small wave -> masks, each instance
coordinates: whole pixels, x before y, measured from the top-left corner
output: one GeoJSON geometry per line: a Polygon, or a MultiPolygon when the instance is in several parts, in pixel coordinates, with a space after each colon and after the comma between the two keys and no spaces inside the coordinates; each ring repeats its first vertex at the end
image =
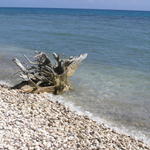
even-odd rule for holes
{"type": "MultiPolygon", "coordinates": [[[[143,141],[145,143],[149,145],[150,143],[150,139],[141,132],[134,129],[132,130],[125,127],[123,125],[121,126],[108,121],[97,116],[90,112],[85,110],[80,106],[76,106],[73,102],[69,102],[62,96],[50,94],[49,93],[44,95],[47,95],[50,101],[56,102],[56,101],[64,105],[70,109],[70,110],[79,115],[82,115],[87,116],[91,119],[95,121],[100,124],[104,124],[105,126],[106,127],[111,129],[115,131],[120,134],[122,134],[133,137],[134,138],[137,140],[143,141]]],[[[12,86],[12,83],[9,81],[4,80],[0,80],[0,85],[4,85],[10,87],[12,86]]]]}
{"type": "Polygon", "coordinates": [[[71,33],[63,33],[51,32],[52,33],[47,33],[49,34],[57,36],[79,36],[77,34],[71,33]]]}
{"type": "Polygon", "coordinates": [[[69,102],[65,100],[66,99],[62,96],[58,96],[50,94],[47,94],[50,100],[54,102],[56,102],[56,101],[66,106],[66,107],[70,108],[70,110],[79,115],[82,115],[87,116],[91,119],[95,121],[100,124],[104,124],[105,126],[106,127],[111,129],[115,131],[120,134],[122,134],[133,137],[134,138],[137,140],[143,141],[145,143],[149,145],[150,145],[150,141],[149,137],[145,136],[141,131],[138,131],[134,129],[129,129],[125,127],[122,125],[118,125],[101,118],[88,111],[84,110],[81,106],[76,106],[73,102],[69,102]]]}
{"type": "Polygon", "coordinates": [[[0,80],[0,85],[2,85],[10,87],[12,86],[12,83],[9,81],[4,80],[0,80]]]}

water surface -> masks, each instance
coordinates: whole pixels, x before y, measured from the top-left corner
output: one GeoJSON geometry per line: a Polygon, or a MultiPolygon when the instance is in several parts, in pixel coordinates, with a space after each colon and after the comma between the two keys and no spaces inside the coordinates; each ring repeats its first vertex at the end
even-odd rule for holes
{"type": "Polygon", "coordinates": [[[72,79],[75,90],[63,95],[66,102],[72,102],[76,106],[80,106],[83,110],[91,112],[95,116],[99,117],[118,129],[123,129],[127,132],[142,139],[146,140],[150,139],[150,58],[150,12],[130,11],[97,10],[67,9],[43,9],[21,8],[0,8],[0,18],[1,22],[0,27],[0,60],[1,64],[0,69],[0,80],[6,80],[12,83],[16,82],[16,78],[13,74],[17,68],[12,64],[11,59],[16,56],[21,58],[22,54],[25,54],[31,57],[35,50],[41,50],[48,53],[57,52],[66,56],[73,55],[77,55],[81,53],[89,53],[87,60],[85,61],[72,79]]]}

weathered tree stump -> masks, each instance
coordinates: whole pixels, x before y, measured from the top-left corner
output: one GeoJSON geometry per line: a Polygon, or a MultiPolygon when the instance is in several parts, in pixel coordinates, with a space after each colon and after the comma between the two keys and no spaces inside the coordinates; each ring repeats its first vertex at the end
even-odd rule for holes
{"type": "Polygon", "coordinates": [[[46,54],[42,52],[38,52],[34,57],[35,59],[36,60],[32,61],[27,57],[25,56],[26,59],[30,65],[30,67],[26,67],[21,63],[19,59],[15,58],[13,60],[14,63],[18,66],[20,70],[19,73],[19,77],[23,79],[23,81],[11,88],[14,89],[21,89],[25,92],[34,93],[40,93],[47,92],[55,94],[59,94],[70,90],[72,87],[69,79],[74,73],[77,69],[79,65],[87,56],[87,54],[81,54],[80,56],[76,57],[71,57],[67,59],[61,59],[59,55],[53,52],[53,56],[56,62],[54,65],[52,62],[46,54]]]}

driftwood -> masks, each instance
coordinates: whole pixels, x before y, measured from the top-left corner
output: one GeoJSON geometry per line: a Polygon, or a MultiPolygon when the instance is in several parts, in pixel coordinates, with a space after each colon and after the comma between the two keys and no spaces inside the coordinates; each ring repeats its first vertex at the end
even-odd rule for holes
{"type": "Polygon", "coordinates": [[[26,67],[21,63],[19,59],[15,58],[13,60],[14,63],[20,68],[19,77],[23,79],[23,81],[11,88],[16,89],[21,89],[25,92],[37,93],[48,92],[55,94],[59,94],[67,91],[71,89],[72,87],[70,83],[69,79],[74,73],[77,69],[79,65],[87,56],[87,54],[81,54],[80,56],[76,57],[72,57],[72,56],[68,59],[61,59],[59,55],[55,53],[53,53],[53,59],[54,57],[56,63],[54,65],[52,62],[46,54],[42,52],[38,52],[34,57],[35,59],[36,60],[32,61],[26,56],[25,57],[28,62],[30,65],[30,67],[26,67]]]}

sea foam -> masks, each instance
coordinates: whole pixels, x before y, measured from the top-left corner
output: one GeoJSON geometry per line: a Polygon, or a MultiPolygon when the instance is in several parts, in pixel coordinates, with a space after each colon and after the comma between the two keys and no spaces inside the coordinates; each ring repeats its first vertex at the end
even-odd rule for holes
{"type": "Polygon", "coordinates": [[[84,110],[81,106],[77,106],[72,102],[67,101],[63,96],[50,94],[45,94],[48,95],[50,101],[57,102],[58,102],[69,108],[70,110],[79,115],[82,115],[87,116],[91,119],[95,121],[100,124],[104,124],[105,126],[106,127],[111,129],[115,131],[120,134],[122,134],[133,137],[134,138],[137,140],[143,141],[145,143],[149,145],[150,144],[150,140],[149,137],[145,136],[142,132],[134,129],[132,130],[128,128],[123,125],[121,125],[121,126],[106,120],[99,117],[88,111],[84,110]]]}

